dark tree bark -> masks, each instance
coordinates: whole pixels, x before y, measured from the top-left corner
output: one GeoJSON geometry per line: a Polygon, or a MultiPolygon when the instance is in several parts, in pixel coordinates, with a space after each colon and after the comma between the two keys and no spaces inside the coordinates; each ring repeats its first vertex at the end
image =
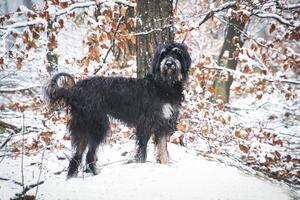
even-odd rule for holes
{"type": "Polygon", "coordinates": [[[137,73],[138,77],[142,77],[149,72],[151,63],[155,49],[161,44],[166,41],[174,41],[173,4],[173,0],[137,0],[137,24],[136,22],[137,35],[136,41],[137,41],[136,49],[137,55],[137,73]]]}
{"type": "Polygon", "coordinates": [[[32,6],[33,4],[31,0],[23,0],[23,5],[27,7],[28,9],[32,9],[32,6]]]}
{"type": "MultiPolygon", "coordinates": [[[[241,20],[241,18],[237,18],[234,14],[229,20],[223,45],[218,58],[218,64],[230,69],[235,70],[237,66],[237,64],[238,46],[242,47],[244,43],[242,39],[241,39],[243,28],[244,30],[245,24],[245,20],[241,20]],[[224,60],[223,57],[225,51],[228,51],[228,56],[227,60],[224,60]]],[[[230,74],[227,81],[223,80],[222,81],[218,75],[214,83],[214,87],[216,92],[216,98],[220,95],[224,97],[224,100],[227,104],[229,101],[230,91],[230,87],[233,81],[233,78],[230,74]]]]}
{"type": "Polygon", "coordinates": [[[55,21],[48,20],[47,34],[48,42],[47,48],[48,46],[48,51],[46,55],[47,63],[48,64],[47,71],[50,75],[57,71],[58,59],[57,55],[54,52],[57,47],[57,40],[56,36],[54,36],[52,28],[53,28],[53,24],[55,21]]]}

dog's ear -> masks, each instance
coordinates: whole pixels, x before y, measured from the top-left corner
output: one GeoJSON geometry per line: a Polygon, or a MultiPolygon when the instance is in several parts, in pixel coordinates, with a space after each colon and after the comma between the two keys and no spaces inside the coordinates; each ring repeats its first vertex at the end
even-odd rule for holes
{"type": "Polygon", "coordinates": [[[187,72],[189,69],[192,61],[191,60],[190,54],[188,53],[187,46],[183,44],[178,44],[180,45],[180,49],[181,49],[183,50],[179,53],[181,53],[182,61],[182,68],[184,72],[187,72]]]}
{"type": "Polygon", "coordinates": [[[160,62],[162,54],[161,53],[163,49],[163,45],[159,46],[155,51],[155,52],[152,62],[151,66],[152,68],[152,74],[155,74],[160,71],[160,62]]]}

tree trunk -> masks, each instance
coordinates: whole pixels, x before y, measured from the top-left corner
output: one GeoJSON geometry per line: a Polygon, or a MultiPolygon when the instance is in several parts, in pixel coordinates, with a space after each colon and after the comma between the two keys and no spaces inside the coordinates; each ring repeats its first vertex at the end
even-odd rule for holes
{"type": "MultiPolygon", "coordinates": [[[[237,66],[238,46],[242,47],[244,43],[241,39],[241,35],[245,25],[245,21],[240,19],[237,20],[237,18],[234,14],[229,20],[225,37],[223,45],[218,58],[218,65],[222,65],[227,68],[234,70],[235,70],[237,66]],[[224,60],[223,57],[225,51],[228,51],[228,56],[227,60],[224,60]]],[[[221,80],[219,75],[218,74],[214,83],[215,93],[216,91],[216,97],[221,96],[225,97],[224,98],[224,102],[228,103],[229,101],[230,91],[230,87],[233,81],[233,79],[232,75],[229,75],[228,80],[221,80]]]]}
{"type": "Polygon", "coordinates": [[[47,68],[47,72],[51,75],[57,71],[58,62],[58,58],[56,54],[54,52],[57,47],[57,39],[55,35],[54,34],[53,25],[54,21],[49,20],[48,22],[47,31],[47,35],[48,43],[47,45],[48,51],[46,55],[48,67],[47,68]]]}
{"type": "Polygon", "coordinates": [[[136,22],[137,35],[136,41],[137,41],[136,49],[137,55],[137,73],[138,77],[142,77],[149,73],[152,59],[155,51],[156,47],[166,41],[173,41],[174,37],[173,6],[173,0],[137,0],[137,24],[136,22]]]}
{"type": "Polygon", "coordinates": [[[32,9],[32,6],[33,4],[31,0],[23,0],[23,5],[27,7],[28,9],[32,9]]]}

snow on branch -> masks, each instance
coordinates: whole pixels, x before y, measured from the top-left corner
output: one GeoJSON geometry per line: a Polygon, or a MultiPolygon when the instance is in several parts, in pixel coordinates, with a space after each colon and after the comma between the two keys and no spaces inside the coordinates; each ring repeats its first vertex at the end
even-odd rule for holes
{"type": "Polygon", "coordinates": [[[295,27],[296,26],[292,23],[294,22],[291,22],[276,14],[272,13],[268,13],[260,11],[255,13],[254,14],[254,15],[260,18],[271,18],[276,20],[280,23],[284,25],[289,26],[295,27]]]}
{"type": "Polygon", "coordinates": [[[154,32],[161,32],[164,30],[162,29],[170,28],[173,26],[171,25],[167,25],[161,28],[155,28],[148,31],[140,32],[139,32],[134,35],[138,36],[142,35],[146,35],[150,34],[154,32]]]}
{"type": "Polygon", "coordinates": [[[240,76],[244,76],[249,78],[254,76],[258,76],[257,77],[265,80],[269,82],[278,82],[285,83],[289,84],[300,85],[300,81],[296,80],[280,79],[271,79],[265,76],[251,74],[247,74],[242,72],[230,69],[225,67],[218,66],[210,67],[205,67],[207,66],[203,67],[206,69],[215,70],[222,70],[228,72],[233,75],[234,74],[240,76]]]}
{"type": "Polygon", "coordinates": [[[9,30],[13,29],[26,27],[32,25],[41,24],[45,26],[47,25],[47,21],[45,19],[39,18],[40,19],[31,20],[33,21],[22,22],[18,22],[11,25],[7,25],[7,26],[0,27],[0,30],[9,30]]]}
{"type": "Polygon", "coordinates": [[[198,28],[209,19],[216,13],[222,11],[226,9],[235,7],[236,6],[236,2],[234,1],[229,1],[231,2],[227,2],[221,5],[216,8],[209,11],[203,14],[200,15],[205,17],[203,17],[195,23],[196,25],[190,29],[190,31],[196,29],[194,28],[198,28]]]}
{"type": "Polygon", "coordinates": [[[33,85],[26,87],[12,88],[4,89],[0,89],[0,93],[12,93],[29,90],[39,87],[41,87],[41,85],[37,84],[39,85],[33,85]]]}
{"type": "MultiPolygon", "coordinates": [[[[78,8],[83,8],[98,5],[103,3],[112,2],[108,0],[97,0],[99,1],[94,1],[82,2],[73,4],[70,6],[55,13],[55,17],[58,17],[71,11],[78,8]]],[[[120,0],[114,0],[113,3],[125,5],[131,7],[135,7],[135,4],[127,2],[128,1],[120,0]]]]}
{"type": "Polygon", "coordinates": [[[299,9],[300,7],[300,3],[296,3],[298,4],[284,5],[277,7],[278,8],[284,10],[290,10],[299,9]]]}
{"type": "MultiPolygon", "coordinates": [[[[97,1],[91,1],[75,3],[68,7],[64,9],[60,10],[57,11],[52,14],[52,17],[55,18],[60,16],[66,14],[75,9],[82,8],[84,8],[101,4],[106,3],[113,2],[109,0],[99,0],[97,1]]],[[[46,26],[47,25],[47,21],[44,19],[40,19],[33,20],[25,22],[13,23],[15,24],[0,27],[0,30],[9,30],[18,28],[22,28],[28,26],[38,24],[42,24],[46,26]]],[[[120,4],[130,7],[135,7],[136,4],[134,3],[130,3],[124,0],[114,0],[113,3],[120,4]]]]}

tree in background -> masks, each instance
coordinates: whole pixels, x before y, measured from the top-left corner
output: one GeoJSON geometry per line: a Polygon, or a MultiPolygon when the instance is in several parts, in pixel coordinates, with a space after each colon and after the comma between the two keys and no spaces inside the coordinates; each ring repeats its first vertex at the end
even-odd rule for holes
{"type": "Polygon", "coordinates": [[[136,44],[137,52],[136,56],[137,60],[137,73],[138,77],[142,77],[149,71],[154,52],[154,51],[158,45],[166,41],[173,41],[175,33],[174,29],[173,12],[173,0],[138,0],[137,3],[136,23],[137,37],[137,46],[136,44]]]}
{"type": "MultiPolygon", "coordinates": [[[[240,9],[235,6],[229,18],[224,39],[223,45],[220,52],[217,62],[219,66],[224,66],[229,69],[236,70],[237,64],[238,58],[237,60],[239,49],[243,47],[244,41],[244,37],[242,33],[246,24],[248,20],[248,16],[243,14],[242,12],[235,12],[240,9]],[[225,51],[227,55],[224,60],[224,55],[225,51]]],[[[227,104],[229,102],[230,88],[233,81],[232,75],[230,73],[227,80],[222,80],[220,75],[217,75],[214,84],[215,91],[216,93],[216,97],[221,96],[227,104]]]]}

